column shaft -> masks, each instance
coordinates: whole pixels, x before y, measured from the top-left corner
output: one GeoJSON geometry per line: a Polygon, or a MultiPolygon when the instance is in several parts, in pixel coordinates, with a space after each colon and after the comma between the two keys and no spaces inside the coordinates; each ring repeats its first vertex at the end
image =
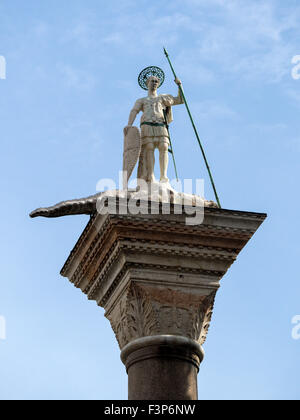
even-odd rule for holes
{"type": "Polygon", "coordinates": [[[124,348],[121,355],[122,360],[126,366],[128,374],[128,396],[129,400],[198,400],[197,379],[200,363],[203,358],[203,352],[201,347],[196,341],[178,336],[167,335],[163,336],[146,337],[136,340],[124,348]]]}

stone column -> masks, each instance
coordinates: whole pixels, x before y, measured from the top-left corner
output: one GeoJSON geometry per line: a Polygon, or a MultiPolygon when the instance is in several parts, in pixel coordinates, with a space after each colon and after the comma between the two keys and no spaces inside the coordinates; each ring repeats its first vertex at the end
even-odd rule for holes
{"type": "Polygon", "coordinates": [[[192,226],[186,224],[187,213],[177,214],[176,205],[172,205],[170,214],[164,214],[160,210],[157,215],[149,214],[97,214],[93,215],[66,262],[61,273],[92,300],[105,309],[105,315],[110,322],[121,350],[121,358],[128,372],[129,400],[197,400],[197,376],[204,353],[202,347],[205,341],[212,315],[215,297],[222,278],[241,250],[246,244],[266,217],[265,214],[236,211],[213,208],[205,208],[203,224],[192,226]]]}
{"type": "Polygon", "coordinates": [[[157,336],[151,336],[135,340],[127,345],[123,350],[121,354],[122,360],[126,367],[128,375],[128,391],[130,400],[197,400],[198,396],[197,383],[197,377],[200,365],[204,355],[201,346],[195,341],[182,336],[170,335],[159,335],[157,336]]]}

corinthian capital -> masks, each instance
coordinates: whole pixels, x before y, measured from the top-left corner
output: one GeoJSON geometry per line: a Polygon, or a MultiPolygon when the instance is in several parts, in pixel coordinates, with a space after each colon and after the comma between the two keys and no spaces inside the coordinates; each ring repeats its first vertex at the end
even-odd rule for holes
{"type": "Polygon", "coordinates": [[[192,293],[180,287],[164,287],[163,284],[159,284],[150,286],[132,281],[129,285],[116,304],[105,314],[110,321],[121,349],[129,343],[134,340],[148,336],[165,335],[176,335],[186,337],[197,341],[201,346],[205,341],[211,318],[216,291],[211,291],[210,294],[204,294],[206,291],[192,293]]]}

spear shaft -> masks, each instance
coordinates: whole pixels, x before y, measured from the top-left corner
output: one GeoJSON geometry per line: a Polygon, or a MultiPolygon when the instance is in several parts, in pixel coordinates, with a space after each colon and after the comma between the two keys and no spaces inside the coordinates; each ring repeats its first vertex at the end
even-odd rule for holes
{"type": "MultiPolygon", "coordinates": [[[[221,206],[216,189],[214,182],[208,162],[202,145],[195,125],[185,96],[181,85],[179,85],[179,87],[180,93],[183,99],[189,116],[198,142],[208,171],[210,179],[213,189],[218,206],[221,208],[221,206]]],[[[170,60],[169,55],[165,48],[164,47],[164,52],[166,56],[173,74],[175,78],[176,81],[177,77],[177,76],[170,60]]]]}
{"type": "Polygon", "coordinates": [[[165,123],[168,132],[168,136],[170,144],[170,147],[169,152],[171,153],[173,160],[174,167],[177,181],[178,183],[178,176],[174,153],[171,139],[170,135],[169,126],[167,121],[167,117],[165,109],[163,110],[165,123]]]}

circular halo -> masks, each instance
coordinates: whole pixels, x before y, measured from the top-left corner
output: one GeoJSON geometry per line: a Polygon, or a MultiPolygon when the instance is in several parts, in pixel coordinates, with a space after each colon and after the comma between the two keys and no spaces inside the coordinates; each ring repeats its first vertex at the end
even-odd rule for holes
{"type": "Polygon", "coordinates": [[[145,68],[140,74],[138,78],[138,82],[141,88],[148,91],[147,84],[148,77],[155,76],[160,79],[160,83],[159,87],[161,87],[164,82],[165,78],[165,75],[162,69],[158,67],[154,66],[150,66],[150,67],[145,68]]]}

